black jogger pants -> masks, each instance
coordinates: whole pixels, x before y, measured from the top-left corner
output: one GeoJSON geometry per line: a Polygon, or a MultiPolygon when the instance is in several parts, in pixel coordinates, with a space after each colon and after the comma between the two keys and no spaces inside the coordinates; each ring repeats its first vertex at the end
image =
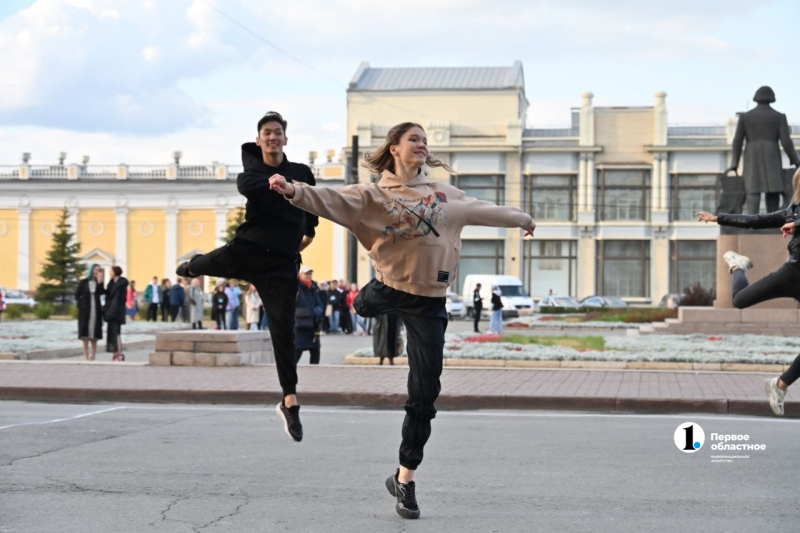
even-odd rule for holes
{"type": "Polygon", "coordinates": [[[402,428],[402,439],[399,452],[399,463],[408,469],[415,470],[423,460],[423,449],[431,434],[431,421],[436,415],[435,402],[441,390],[440,378],[443,365],[444,337],[448,322],[444,297],[430,297],[418,296],[394,289],[374,279],[358,293],[352,306],[361,317],[374,317],[392,311],[397,312],[406,328],[409,369],[407,384],[408,398],[404,406],[406,413],[402,428]]]}
{"type": "Polygon", "coordinates": [[[295,394],[297,382],[294,329],[295,323],[295,311],[298,288],[298,274],[299,254],[272,251],[256,243],[242,239],[235,238],[227,245],[192,259],[188,268],[193,274],[245,280],[254,285],[264,305],[268,318],[273,349],[279,380],[284,395],[295,394]]]}
{"type": "MultiPolygon", "coordinates": [[[[745,272],[739,269],[733,271],[732,290],[732,301],[735,308],[743,309],[771,299],[782,298],[791,298],[800,301],[800,266],[796,266],[790,263],[785,263],[778,270],[749,285],[745,272]]],[[[782,376],[781,380],[790,385],[800,378],[800,354],[782,376]]]]}

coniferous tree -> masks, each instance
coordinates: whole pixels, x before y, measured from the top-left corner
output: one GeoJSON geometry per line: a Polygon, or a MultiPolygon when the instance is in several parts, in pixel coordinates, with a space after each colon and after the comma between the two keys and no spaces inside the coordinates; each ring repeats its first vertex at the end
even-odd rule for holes
{"type": "Polygon", "coordinates": [[[225,241],[227,243],[231,242],[235,236],[236,231],[240,225],[244,223],[245,219],[245,208],[239,207],[236,211],[236,215],[234,219],[230,220],[229,224],[226,230],[225,241]]]}
{"type": "Polygon", "coordinates": [[[41,274],[43,280],[37,289],[37,297],[40,301],[59,302],[64,303],[68,295],[74,294],[81,276],[83,268],[79,263],[80,244],[74,240],[74,236],[67,222],[69,215],[67,208],[64,208],[62,212],[54,234],[52,246],[47,255],[41,274]]]}

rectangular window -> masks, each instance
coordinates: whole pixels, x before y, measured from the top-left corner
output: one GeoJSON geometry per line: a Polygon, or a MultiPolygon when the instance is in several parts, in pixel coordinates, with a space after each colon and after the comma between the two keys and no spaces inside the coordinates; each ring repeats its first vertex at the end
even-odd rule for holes
{"type": "Polygon", "coordinates": [[[716,212],[719,201],[719,197],[716,184],[718,176],[710,174],[671,174],[671,192],[672,196],[671,207],[671,220],[680,221],[691,221],[696,220],[694,214],[700,211],[716,212]]]}
{"type": "Polygon", "coordinates": [[[460,258],[457,271],[456,283],[451,286],[450,291],[459,292],[463,286],[463,281],[466,275],[471,274],[504,274],[504,240],[463,240],[460,258]]]}
{"type": "Polygon", "coordinates": [[[598,204],[598,216],[600,221],[649,221],[650,170],[606,169],[599,169],[597,186],[598,204]]]}
{"type": "Polygon", "coordinates": [[[606,296],[631,297],[650,297],[650,241],[630,240],[599,240],[597,244],[598,294],[606,296]]]}
{"type": "Polygon", "coordinates": [[[467,196],[490,202],[502,206],[505,200],[504,187],[504,175],[451,175],[451,182],[455,187],[464,191],[467,196]]]}
{"type": "Polygon", "coordinates": [[[716,241],[690,241],[670,241],[670,292],[675,293],[682,293],[684,288],[692,286],[699,282],[704,289],[716,288],[716,270],[717,266],[716,249],[716,241]]]}
{"type": "Polygon", "coordinates": [[[525,180],[526,194],[524,209],[537,221],[576,221],[577,185],[577,175],[528,175],[525,180]]]}
{"type": "Polygon", "coordinates": [[[539,298],[548,295],[551,289],[554,294],[561,295],[577,296],[577,241],[571,240],[558,241],[554,240],[525,240],[523,244],[523,251],[524,283],[532,297],[539,298]]]}

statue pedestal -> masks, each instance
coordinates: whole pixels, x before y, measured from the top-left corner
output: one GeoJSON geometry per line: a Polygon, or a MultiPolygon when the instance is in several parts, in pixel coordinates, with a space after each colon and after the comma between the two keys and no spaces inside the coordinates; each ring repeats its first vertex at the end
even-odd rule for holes
{"type": "MultiPolygon", "coordinates": [[[[731,294],[731,288],[732,278],[727,265],[722,258],[725,252],[731,250],[748,257],[754,262],[754,268],[747,271],[747,278],[751,284],[781,267],[788,255],[787,249],[788,239],[784,239],[778,230],[756,231],[727,227],[722,226],[722,231],[717,243],[717,298],[714,303],[714,308],[733,308],[731,294]]],[[[769,309],[798,309],[798,302],[791,298],[782,298],[764,302],[752,307],[756,309],[760,308],[769,309]]]]}

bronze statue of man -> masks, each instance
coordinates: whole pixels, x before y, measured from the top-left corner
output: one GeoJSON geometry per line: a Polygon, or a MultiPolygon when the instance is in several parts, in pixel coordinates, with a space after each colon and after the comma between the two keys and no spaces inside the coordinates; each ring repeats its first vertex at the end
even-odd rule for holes
{"type": "Polygon", "coordinates": [[[786,190],[781,153],[777,144],[779,140],[792,165],[796,167],[800,166],[800,162],[792,141],[786,115],[773,109],[769,104],[776,101],[774,92],[769,86],[762,86],[757,90],[753,99],[758,104],[755,108],[740,115],[733,141],[733,151],[731,165],[728,171],[737,169],[742,151],[744,140],[747,140],[744,162],[743,177],[747,196],[746,203],[748,214],[755,214],[759,212],[761,193],[765,193],[767,213],[779,210],[781,196],[786,190]]]}

